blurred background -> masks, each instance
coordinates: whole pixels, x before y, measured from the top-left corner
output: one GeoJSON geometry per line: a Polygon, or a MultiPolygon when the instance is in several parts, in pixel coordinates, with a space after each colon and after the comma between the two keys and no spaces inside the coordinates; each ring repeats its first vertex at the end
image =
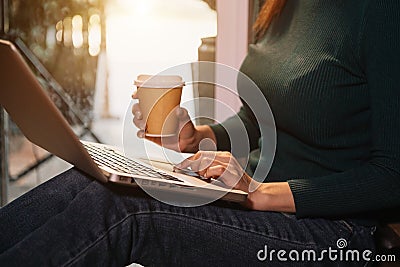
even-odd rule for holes
{"type": "MultiPolygon", "coordinates": [[[[254,19],[254,12],[261,3],[250,0],[60,0],[39,0],[33,1],[11,0],[1,0],[0,11],[0,38],[14,42],[29,64],[46,91],[81,139],[92,140],[122,147],[122,136],[123,118],[130,101],[130,96],[135,89],[133,82],[138,73],[154,74],[175,65],[196,61],[214,61],[238,68],[246,53],[248,44],[251,40],[251,33],[249,29],[254,19]]],[[[49,154],[44,150],[29,142],[22,134],[6,113],[1,111],[1,132],[1,204],[3,205],[39,184],[59,173],[71,167],[68,163],[49,154]]],[[[195,95],[220,98],[222,93],[211,86],[190,88],[194,91],[184,94],[183,98],[191,98],[195,95]]],[[[228,116],[209,106],[193,107],[196,112],[202,109],[221,120],[228,116]]],[[[239,110],[240,103],[236,95],[224,95],[223,99],[239,110]]],[[[13,90],[7,87],[0,90],[13,90]]]]}

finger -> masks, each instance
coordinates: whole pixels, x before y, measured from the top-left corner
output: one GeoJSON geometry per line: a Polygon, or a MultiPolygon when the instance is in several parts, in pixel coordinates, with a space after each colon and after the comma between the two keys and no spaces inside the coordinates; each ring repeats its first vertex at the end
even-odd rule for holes
{"type": "Polygon", "coordinates": [[[238,168],[243,169],[238,165],[232,165],[234,158],[230,153],[226,152],[204,151],[200,151],[183,161],[179,166],[182,168],[189,168],[197,172],[201,175],[204,174],[206,169],[212,166],[220,165],[225,167],[227,169],[234,169],[238,168]]]}
{"type": "Polygon", "coordinates": [[[190,118],[188,112],[185,108],[179,107],[177,107],[175,113],[176,111],[176,114],[179,120],[182,120],[187,121],[189,119],[190,121],[190,118]]]}
{"type": "Polygon", "coordinates": [[[242,176],[244,172],[244,170],[243,168],[236,159],[230,152],[217,152],[215,155],[215,160],[218,161],[225,163],[227,167],[227,169],[229,169],[232,174],[236,174],[238,176],[242,176]]]}
{"type": "MultiPolygon", "coordinates": [[[[203,174],[207,168],[211,166],[213,164],[215,157],[215,152],[211,151],[199,151],[194,155],[188,158],[176,166],[179,168],[189,168],[194,171],[200,173],[198,174],[203,174]]],[[[214,164],[221,164],[221,162],[218,162],[214,164]]]]}
{"type": "Polygon", "coordinates": [[[175,112],[176,112],[177,117],[179,122],[179,129],[177,130],[181,131],[182,128],[189,124],[189,125],[192,124],[191,121],[188,111],[185,108],[177,107],[175,112]]]}
{"type": "Polygon", "coordinates": [[[212,151],[199,151],[193,156],[188,158],[184,163],[185,166],[195,166],[197,167],[196,171],[201,171],[206,168],[211,166],[215,166],[217,164],[225,166],[227,170],[228,169],[234,172],[243,172],[243,168],[241,166],[233,156],[230,152],[212,151]]]}
{"type": "Polygon", "coordinates": [[[176,112],[178,119],[179,124],[178,128],[178,132],[180,133],[181,138],[185,139],[190,137],[194,134],[193,133],[195,130],[194,126],[191,120],[188,111],[184,108],[178,107],[176,108],[176,112]]]}
{"type": "Polygon", "coordinates": [[[210,168],[215,167],[221,166],[222,167],[225,169],[229,168],[228,167],[228,164],[221,162],[217,160],[213,160],[210,164],[206,164],[202,162],[201,164],[203,164],[206,166],[201,166],[200,164],[199,170],[197,172],[202,176],[204,176],[204,174],[208,173],[210,168]]]}
{"type": "Polygon", "coordinates": [[[139,119],[135,116],[133,119],[133,122],[135,126],[141,130],[145,130],[145,128],[146,124],[144,120],[139,119]]]}
{"type": "Polygon", "coordinates": [[[218,178],[223,175],[223,174],[226,170],[226,168],[222,165],[215,165],[210,167],[204,172],[206,173],[202,174],[201,175],[207,178],[218,178]]]}
{"type": "Polygon", "coordinates": [[[132,113],[136,119],[137,118],[140,119],[140,120],[144,118],[143,117],[142,113],[140,109],[140,107],[138,103],[135,103],[132,107],[132,113]]]}
{"type": "Polygon", "coordinates": [[[203,159],[201,156],[200,157],[192,159],[193,160],[186,160],[186,163],[188,163],[185,168],[190,168],[192,171],[199,172],[199,171],[201,168],[200,166],[203,159]]]}
{"type": "Polygon", "coordinates": [[[217,160],[214,160],[214,161],[208,169],[203,173],[201,175],[207,178],[212,178],[217,179],[222,182],[226,185],[235,189],[238,183],[242,178],[244,173],[244,170],[239,166],[235,166],[229,163],[222,162],[217,160]]]}
{"type": "Polygon", "coordinates": [[[132,99],[138,99],[138,95],[137,92],[139,91],[135,91],[132,95],[132,99]]]}
{"type": "Polygon", "coordinates": [[[199,167],[195,171],[199,172],[203,172],[214,164],[215,165],[220,165],[223,163],[221,162],[215,162],[215,157],[212,155],[208,155],[201,157],[198,161],[199,163],[197,167],[199,167]]]}
{"type": "Polygon", "coordinates": [[[145,131],[143,130],[139,130],[137,133],[137,137],[140,138],[145,138],[145,131]]]}
{"type": "MultiPolygon", "coordinates": [[[[241,176],[234,172],[233,174],[229,169],[224,169],[222,173],[220,173],[218,177],[216,177],[217,180],[223,183],[227,186],[231,188],[237,189],[241,189],[238,186],[241,180],[241,176]]],[[[221,171],[220,169],[219,171],[221,171]]]]}
{"type": "Polygon", "coordinates": [[[235,158],[233,156],[230,152],[221,151],[217,151],[215,154],[215,159],[220,161],[222,162],[229,163],[233,163],[235,162],[235,158]]]}
{"type": "Polygon", "coordinates": [[[182,169],[189,168],[193,162],[197,160],[201,155],[200,152],[198,152],[193,155],[187,158],[181,162],[175,165],[176,168],[182,169]]]}

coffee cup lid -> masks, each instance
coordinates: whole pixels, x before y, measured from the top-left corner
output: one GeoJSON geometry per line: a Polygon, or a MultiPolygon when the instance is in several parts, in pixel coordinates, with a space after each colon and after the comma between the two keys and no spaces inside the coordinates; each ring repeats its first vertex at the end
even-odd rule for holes
{"type": "Polygon", "coordinates": [[[152,88],[169,88],[182,87],[186,84],[185,83],[182,78],[182,77],[175,75],[147,75],[143,74],[138,76],[134,83],[137,87],[152,88]]]}

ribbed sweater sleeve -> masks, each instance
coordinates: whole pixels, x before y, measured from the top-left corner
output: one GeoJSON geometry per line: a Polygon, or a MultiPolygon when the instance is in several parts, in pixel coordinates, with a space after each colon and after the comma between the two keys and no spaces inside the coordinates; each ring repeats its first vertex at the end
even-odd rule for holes
{"type": "Polygon", "coordinates": [[[249,139],[250,145],[250,151],[258,147],[258,140],[260,136],[260,132],[259,127],[254,116],[250,110],[247,106],[242,106],[240,110],[237,115],[231,117],[219,124],[210,125],[216,137],[217,141],[217,149],[221,151],[231,151],[231,146],[230,139],[228,133],[233,133],[238,130],[239,125],[244,125],[249,139]]]}
{"type": "Polygon", "coordinates": [[[365,10],[365,15],[361,25],[359,40],[359,57],[367,78],[370,99],[371,155],[369,160],[360,167],[336,174],[321,177],[298,179],[294,178],[288,181],[294,197],[298,217],[321,216],[338,216],[400,206],[400,28],[398,24],[400,20],[400,0],[371,0],[365,10]]]}

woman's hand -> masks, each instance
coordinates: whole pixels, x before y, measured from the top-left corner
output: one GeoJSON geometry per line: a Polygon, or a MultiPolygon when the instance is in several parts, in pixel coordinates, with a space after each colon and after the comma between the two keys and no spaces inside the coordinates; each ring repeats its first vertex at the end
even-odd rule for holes
{"type": "Polygon", "coordinates": [[[250,182],[254,181],[243,169],[236,159],[232,155],[230,152],[200,151],[180,163],[181,164],[176,165],[176,168],[186,169],[189,168],[193,171],[206,178],[212,178],[217,179],[222,182],[226,185],[232,188],[241,190],[245,192],[249,192],[250,182]]]}
{"type": "MultiPolygon", "coordinates": [[[[216,141],[215,136],[210,127],[205,125],[203,126],[194,126],[190,119],[190,118],[186,109],[180,107],[176,109],[177,115],[179,121],[178,130],[178,135],[170,137],[153,137],[145,136],[145,121],[141,112],[139,104],[135,103],[132,108],[132,112],[134,116],[133,122],[139,129],[136,135],[140,138],[145,138],[161,146],[180,152],[191,152],[193,153],[199,151],[199,145],[202,140],[206,138],[211,139],[215,147],[216,141]]],[[[133,99],[138,99],[136,92],[132,96],[133,99]]]]}
{"type": "Polygon", "coordinates": [[[248,193],[247,201],[243,204],[251,209],[258,210],[288,212],[295,212],[295,206],[293,196],[287,182],[269,183],[260,183],[251,178],[243,169],[236,159],[228,152],[200,151],[188,158],[176,166],[178,168],[189,168],[204,177],[217,179],[233,189],[241,190],[248,193]]]}

